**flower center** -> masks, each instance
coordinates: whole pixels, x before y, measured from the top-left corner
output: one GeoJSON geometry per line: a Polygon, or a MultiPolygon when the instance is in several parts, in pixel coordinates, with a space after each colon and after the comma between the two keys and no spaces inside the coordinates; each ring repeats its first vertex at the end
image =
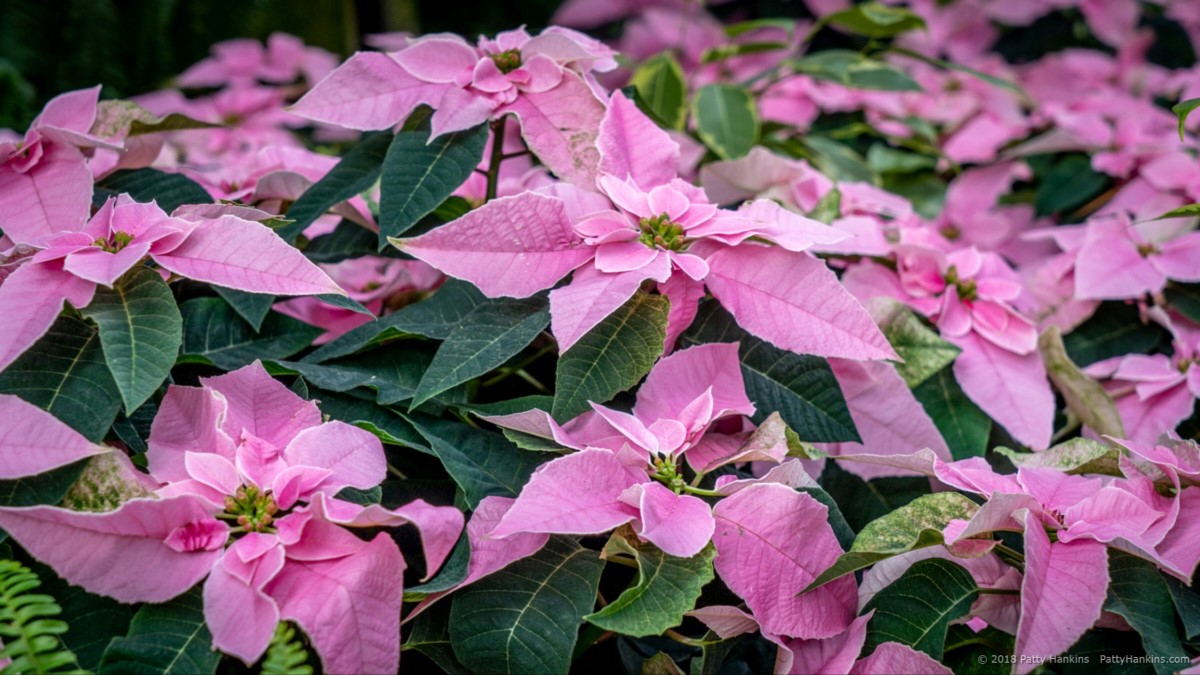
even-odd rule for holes
{"type": "Polygon", "coordinates": [[[118,231],[112,235],[108,239],[98,238],[93,242],[93,246],[98,247],[107,252],[112,253],[116,253],[124,249],[127,245],[133,241],[134,236],[122,231],[118,231]]]}
{"type": "Polygon", "coordinates": [[[681,493],[685,488],[686,484],[684,478],[679,472],[675,460],[672,458],[657,456],[653,460],[651,477],[656,480],[664,484],[677,494],[681,493]]]}
{"type": "Polygon", "coordinates": [[[639,224],[641,233],[637,239],[647,247],[675,251],[681,251],[686,249],[688,244],[684,236],[684,231],[681,225],[671,221],[668,214],[664,213],[658,216],[641,218],[639,224]]]}
{"type": "Polygon", "coordinates": [[[944,277],[946,284],[955,286],[960,300],[967,302],[976,300],[978,296],[976,282],[973,280],[963,280],[959,279],[956,267],[952,265],[947,270],[944,277]]]}
{"type": "Polygon", "coordinates": [[[265,492],[254,486],[243,486],[238,488],[236,495],[225,497],[225,512],[227,516],[234,519],[244,532],[267,532],[273,521],[273,516],[280,510],[269,490],[265,492]]]}
{"type": "Polygon", "coordinates": [[[1149,256],[1158,254],[1160,251],[1155,245],[1147,243],[1138,245],[1137,249],[1139,254],[1144,258],[1149,256]]]}
{"type": "Polygon", "coordinates": [[[951,241],[955,241],[961,237],[962,233],[961,229],[959,227],[952,225],[946,225],[940,228],[940,232],[944,238],[951,241]]]}
{"type": "Polygon", "coordinates": [[[1193,359],[1183,358],[1178,361],[1177,365],[1177,369],[1182,373],[1186,373],[1190,367],[1195,361],[1193,359]]]}
{"type": "Polygon", "coordinates": [[[491,55],[492,60],[502,73],[507,74],[522,66],[521,52],[517,49],[511,49],[491,55]]]}

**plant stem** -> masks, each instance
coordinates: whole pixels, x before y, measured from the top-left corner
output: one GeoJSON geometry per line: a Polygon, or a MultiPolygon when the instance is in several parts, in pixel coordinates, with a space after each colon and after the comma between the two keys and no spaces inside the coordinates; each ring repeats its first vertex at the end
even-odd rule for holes
{"type": "Polygon", "coordinates": [[[505,157],[503,150],[506,126],[505,120],[501,118],[492,122],[490,126],[493,133],[491,155],[488,168],[486,173],[487,181],[485,201],[489,201],[495,198],[497,193],[500,166],[505,157]]]}

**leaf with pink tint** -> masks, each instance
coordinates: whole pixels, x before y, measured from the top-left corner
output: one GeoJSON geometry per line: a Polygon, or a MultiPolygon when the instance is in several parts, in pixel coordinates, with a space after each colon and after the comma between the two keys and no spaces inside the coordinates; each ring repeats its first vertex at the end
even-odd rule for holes
{"type": "MultiPolygon", "coordinates": [[[[830,364],[841,388],[855,426],[863,440],[859,443],[822,444],[817,446],[835,456],[867,451],[880,455],[905,455],[923,448],[931,449],[941,460],[952,461],[950,451],[935,425],[891,363],[859,362],[831,358],[830,364]]],[[[913,475],[909,472],[876,465],[845,463],[845,468],[865,479],[887,476],[913,475]]]]}
{"type": "Polygon", "coordinates": [[[437,104],[448,85],[432,85],[411,75],[393,59],[382,53],[358,52],[319,82],[290,108],[291,112],[308,119],[362,131],[387,129],[400,123],[420,104],[437,104]]]}
{"type": "Polygon", "coordinates": [[[658,285],[659,293],[666,296],[670,303],[666,337],[664,342],[666,353],[670,353],[680,335],[692,324],[698,313],[699,302],[704,299],[706,292],[704,284],[692,279],[685,274],[674,274],[665,282],[658,285]]]}
{"type": "Polygon", "coordinates": [[[382,445],[378,437],[366,430],[336,420],[301,430],[283,450],[283,459],[291,465],[308,466],[331,470],[332,474],[322,484],[334,490],[347,486],[363,489],[372,488],[383,481],[387,473],[387,466],[382,445]]]}
{"type": "Polygon", "coordinates": [[[162,482],[185,480],[190,477],[185,462],[186,452],[206,452],[215,453],[230,461],[234,459],[234,441],[218,427],[228,411],[226,400],[207,388],[171,385],[163,398],[151,426],[146,457],[150,473],[162,482]]]}
{"type": "Polygon", "coordinates": [[[844,288],[822,261],[806,254],[787,251],[781,248],[745,244],[720,250],[708,258],[711,271],[705,281],[710,291],[747,331],[779,347],[799,353],[859,360],[899,359],[868,313],[844,288]]]}
{"type": "Polygon", "coordinates": [[[42,141],[42,155],[31,169],[19,173],[8,164],[0,163],[0,227],[14,243],[43,244],[50,236],[58,233],[81,230],[90,215],[92,175],[82,154],[73,147],[42,141]]]}
{"type": "Polygon", "coordinates": [[[0,288],[0,316],[4,316],[4,330],[0,331],[0,370],[5,369],[49,330],[62,309],[66,299],[78,308],[89,304],[96,285],[77,278],[67,273],[52,269],[49,264],[26,263],[7,276],[0,288]]]}
{"type": "Polygon", "coordinates": [[[520,120],[523,138],[535,155],[559,177],[584,188],[592,188],[596,183],[599,154],[596,144],[600,126],[605,114],[605,108],[582,78],[574,72],[564,71],[559,85],[547,91],[536,93],[524,93],[511,103],[495,111],[495,117],[512,112],[520,120]]]}
{"type": "Polygon", "coordinates": [[[645,272],[638,270],[616,274],[603,273],[589,265],[577,271],[569,284],[550,292],[551,331],[559,345],[560,353],[565,352],[589,331],[632,298],[646,278],[645,272]]]}
{"type": "Polygon", "coordinates": [[[515,502],[491,533],[492,538],[520,533],[599,534],[635,519],[638,513],[637,509],[623,502],[620,496],[631,486],[649,481],[649,477],[622,463],[615,453],[606,450],[588,449],[552,461],[539,468],[524,487],[515,502]]]}
{"type": "Polygon", "coordinates": [[[283,548],[274,536],[252,533],[234,543],[214,567],[203,588],[205,622],[212,634],[213,647],[237,657],[249,665],[257,661],[266,650],[280,618],[277,603],[261,590],[275,577],[285,564],[283,548]]]}
{"type": "Polygon", "coordinates": [[[227,407],[221,428],[236,441],[240,440],[244,431],[272,444],[281,451],[304,429],[322,424],[322,415],[314,402],[304,400],[268,374],[259,361],[227,374],[200,380],[202,384],[225,397],[227,407]]]}
{"type": "Polygon", "coordinates": [[[380,533],[368,543],[359,541],[352,553],[336,558],[299,560],[289,557],[283,568],[264,590],[279,606],[281,618],[294,621],[302,627],[319,653],[324,671],[331,674],[382,673],[396,672],[400,660],[399,619],[403,593],[401,582],[405,564],[399,550],[388,534],[380,533]]]}
{"type": "Polygon", "coordinates": [[[464,586],[503,568],[513,562],[533,554],[542,548],[550,536],[543,533],[517,534],[499,538],[489,536],[516,501],[505,497],[488,496],[481,501],[465,528],[471,545],[471,554],[466,578],[459,586],[464,586]]]}
{"type": "Polygon", "coordinates": [[[877,646],[870,656],[856,662],[850,670],[849,675],[950,675],[954,672],[923,652],[917,651],[906,645],[895,642],[886,642],[877,646]]]}
{"type": "Polygon", "coordinates": [[[0,418],[5,422],[0,427],[0,479],[12,479],[39,474],[71,463],[87,457],[109,452],[104,446],[94,444],[47,412],[13,395],[0,394],[0,418]]]}
{"type": "Polygon", "coordinates": [[[1037,353],[1018,355],[997,346],[973,333],[947,339],[962,350],[953,364],[954,375],[968,397],[1020,442],[1034,449],[1045,449],[1049,445],[1052,433],[1055,404],[1042,360],[1037,353]]]}
{"type": "Polygon", "coordinates": [[[469,281],[490,297],[526,297],[551,286],[592,257],[592,252],[575,233],[563,202],[553,197],[527,192],[516,196],[496,199],[454,221],[415,238],[390,240],[395,246],[451,276],[469,281]]]}
{"type": "Polygon", "coordinates": [[[1102,543],[1084,540],[1069,543],[1051,542],[1036,514],[1027,513],[1025,532],[1025,569],[1021,592],[1021,616],[1017,636],[1015,653],[1027,657],[1035,657],[1017,664],[1013,672],[1023,675],[1038,667],[1037,658],[1046,659],[1066,651],[1099,619],[1106,596],[1109,579],[1106,547],[1102,543]]]}
{"type": "Polygon", "coordinates": [[[206,575],[221,555],[229,528],[209,515],[217,509],[190,495],[166,499],[135,499],[110,512],[76,512],[50,506],[0,509],[0,526],[35,558],[52,568],[62,578],[93,593],[108,596],[123,602],[162,602],[183,593],[206,575]]]}
{"type": "Polygon", "coordinates": [[[627,494],[627,502],[638,505],[640,514],[633,527],[638,535],[654,544],[667,554],[682,558],[689,558],[699,553],[711,540],[715,526],[710,506],[696,496],[677,494],[662,484],[654,481],[632,486],[627,494]]]}
{"type": "Polygon", "coordinates": [[[649,189],[677,178],[679,163],[679,146],[663,131],[618,90],[613,95],[600,127],[596,144],[600,154],[599,170],[622,180],[630,178],[643,189],[649,189]]]}
{"type": "Polygon", "coordinates": [[[663,419],[683,420],[687,407],[709,390],[713,398],[711,420],[730,415],[754,415],[755,407],[746,396],[736,343],[715,343],[700,345],[681,350],[657,362],[640,388],[633,412],[638,418],[648,421],[663,419]]]}
{"type": "Polygon", "coordinates": [[[780,651],[777,657],[775,672],[802,675],[813,673],[844,675],[850,672],[865,642],[867,631],[867,625],[874,612],[869,612],[864,615],[856,618],[849,626],[844,633],[823,639],[785,639],[780,642],[780,651]]]}
{"type": "Polygon", "coordinates": [[[1192,487],[1182,490],[1179,495],[1179,512],[1174,526],[1157,546],[1155,552],[1160,563],[1172,573],[1184,580],[1190,580],[1200,561],[1200,487],[1192,487]]]}
{"type": "Polygon", "coordinates": [[[843,578],[806,594],[800,594],[821,571],[833,565],[842,551],[827,521],[827,508],[809,495],[779,484],[759,484],[750,486],[719,502],[713,510],[717,525],[713,540],[717,550],[716,570],[728,587],[744,599],[765,633],[808,639],[826,638],[842,633],[852,621],[856,604],[855,584],[853,578],[843,578]]]}
{"type": "Polygon", "coordinates": [[[318,267],[266,226],[232,216],[224,216],[199,224],[182,243],[168,252],[152,254],[153,259],[167,270],[189,278],[243,291],[281,295],[312,295],[329,294],[346,295],[344,291],[318,267]]]}
{"type": "Polygon", "coordinates": [[[698,608],[687,612],[684,614],[698,620],[722,639],[727,639],[759,630],[759,625],[753,616],[736,607],[721,605],[713,605],[698,608]]]}

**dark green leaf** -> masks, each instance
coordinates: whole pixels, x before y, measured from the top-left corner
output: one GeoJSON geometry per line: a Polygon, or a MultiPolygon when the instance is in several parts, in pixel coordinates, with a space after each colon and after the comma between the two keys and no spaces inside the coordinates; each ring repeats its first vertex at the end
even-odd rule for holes
{"type": "Polygon", "coordinates": [[[384,443],[412,448],[428,453],[432,453],[427,443],[411,424],[397,413],[371,401],[344,394],[325,391],[318,391],[313,394],[322,413],[334,419],[358,426],[375,434],[384,443]]]}
{"type": "Polygon", "coordinates": [[[802,492],[811,496],[827,508],[827,520],[840,546],[844,549],[848,549],[853,543],[855,539],[855,533],[842,513],[840,507],[830,494],[820,487],[797,488],[797,492],[802,492]]]}
{"type": "Polygon", "coordinates": [[[631,77],[630,81],[643,101],[657,117],[675,129],[682,128],[686,119],[688,90],[685,76],[679,63],[669,51],[665,51],[641,63],[631,77]]]}
{"type": "Polygon", "coordinates": [[[449,623],[452,602],[448,599],[429,608],[415,618],[405,632],[406,638],[402,650],[415,650],[428,658],[449,675],[472,675],[470,671],[461,664],[455,656],[450,641],[449,623]]]}
{"type": "Polygon", "coordinates": [[[60,316],[44,336],[0,374],[0,392],[15,395],[48,411],[93,442],[102,441],[121,407],[120,393],[104,359],[97,330],[83,321],[67,316],[60,316]]]}
{"type": "Polygon", "coordinates": [[[900,33],[925,27],[925,21],[919,16],[906,8],[885,6],[875,2],[866,2],[830,15],[825,19],[831,24],[857,34],[875,38],[891,37],[900,33]]]}
{"type": "Polygon", "coordinates": [[[491,403],[482,404],[478,403],[462,404],[455,406],[460,409],[469,411],[480,416],[490,416],[507,415],[537,409],[548,410],[552,404],[554,397],[541,395],[532,395],[491,403]]]}
{"type": "Polygon", "coordinates": [[[1170,592],[1175,607],[1184,627],[1184,636],[1189,640],[1193,640],[1200,635],[1200,591],[1194,586],[1185,585],[1182,581],[1166,575],[1164,579],[1170,592]]]}
{"type": "Polygon", "coordinates": [[[697,133],[703,142],[719,156],[724,159],[735,159],[746,155],[757,142],[760,134],[760,123],[757,107],[751,93],[743,87],[724,84],[712,84],[701,88],[696,94],[692,104],[692,111],[697,133]]]}
{"type": "Polygon", "coordinates": [[[222,298],[194,298],[179,307],[183,318],[183,336],[182,351],[184,359],[199,357],[225,370],[231,371],[260,359],[286,358],[310,345],[324,330],[276,312],[269,313],[258,332],[247,323],[222,298]]]}
{"type": "Polygon", "coordinates": [[[453,589],[466,579],[470,560],[470,542],[465,532],[460,537],[447,560],[434,578],[426,583],[404,590],[406,600],[413,599],[419,599],[432,594],[453,589]]]}
{"type": "Polygon", "coordinates": [[[133,607],[108,598],[88,593],[77,586],[70,585],[48,568],[35,562],[29,562],[29,566],[43,582],[41,591],[54,598],[62,609],[61,619],[70,624],[70,630],[59,637],[65,646],[76,654],[80,668],[96,669],[111,638],[125,635],[134,614],[133,607]]]}
{"type": "Polygon", "coordinates": [[[1048,160],[1042,163],[1040,172],[1038,162],[1030,162],[1035,168],[1035,175],[1039,179],[1035,201],[1036,213],[1040,216],[1065,213],[1082,206],[1101,193],[1111,180],[1106,176],[1095,171],[1086,155],[1072,153],[1051,164],[1048,160]]]}
{"type": "Polygon", "coordinates": [[[1181,142],[1185,137],[1185,127],[1186,121],[1191,112],[1200,106],[1200,98],[1194,98],[1182,101],[1172,107],[1172,111],[1175,112],[1178,118],[1178,129],[1181,142]]]}
{"type": "Polygon", "coordinates": [[[1109,358],[1134,353],[1146,353],[1158,343],[1165,332],[1155,324],[1148,324],[1141,321],[1137,307],[1120,302],[1107,302],[1101,304],[1093,316],[1064,337],[1064,344],[1070,359],[1081,367],[1109,358]]]}
{"type": "Polygon", "coordinates": [[[943,559],[934,558],[919,561],[913,565],[897,580],[877,593],[863,609],[863,614],[874,609],[875,613],[869,622],[863,655],[869,655],[879,644],[892,641],[907,645],[924,652],[937,660],[942,659],[948,624],[952,621],[966,615],[979,593],[976,583],[970,573],[959,565],[943,559]]]}
{"type": "Polygon", "coordinates": [[[322,294],[313,296],[314,298],[332,306],[343,309],[347,309],[357,313],[366,315],[374,318],[374,313],[357,301],[349,297],[343,295],[330,293],[332,294],[322,294]]]}
{"type": "Polygon", "coordinates": [[[571,539],[554,536],[542,551],[515,563],[458,592],[454,599],[449,621],[451,642],[456,656],[470,669],[479,672],[525,675],[531,673],[563,673],[568,672],[582,617],[592,610],[603,564],[595,552],[582,548],[571,539]]]}
{"type": "Polygon", "coordinates": [[[314,238],[304,247],[304,253],[311,261],[319,263],[336,263],[344,260],[368,255],[375,256],[401,255],[389,248],[377,253],[377,234],[351,220],[343,219],[331,233],[314,238]]]}
{"type": "Polygon", "coordinates": [[[683,622],[684,613],[693,609],[703,587],[714,578],[713,561],[716,550],[710,545],[693,557],[684,559],[668,555],[651,544],[638,542],[635,537],[628,539],[617,532],[610,541],[606,549],[608,556],[622,554],[636,558],[639,570],[637,581],[608,605],[583,619],[605,630],[636,637],[659,635],[683,622]]]}
{"type": "Polygon", "coordinates": [[[256,331],[260,330],[262,323],[276,300],[276,296],[270,294],[256,293],[216,286],[212,286],[219,296],[223,299],[256,331]]]}
{"type": "Polygon", "coordinates": [[[886,63],[869,58],[856,51],[840,49],[828,49],[791,61],[793,68],[818,80],[833,82],[851,88],[887,91],[921,91],[920,85],[902,71],[886,63]]]}
{"type": "Polygon", "coordinates": [[[333,206],[356,196],[370,188],[379,177],[384,159],[394,136],[389,131],[365,135],[320,181],[313,185],[291,205],[286,215],[295,222],[276,230],[281,238],[291,241],[333,206]]]}
{"type": "Polygon", "coordinates": [[[197,204],[212,203],[213,199],[206,190],[197,183],[184,175],[176,173],[166,173],[155,169],[144,168],[138,169],[117,171],[109,175],[96,184],[94,197],[104,199],[125,192],[138,202],[156,201],[159,207],[168,213],[184,204],[197,204]]]}
{"type": "Polygon", "coordinates": [[[555,398],[551,413],[556,420],[563,423],[590,409],[589,402],[604,403],[620,392],[631,388],[645,376],[663,351],[670,302],[663,296],[638,292],[620,308],[604,319],[562,354],[557,365],[555,398]]]}
{"type": "Polygon", "coordinates": [[[771,411],[778,411],[784,422],[804,440],[811,442],[861,442],[839,386],[827,362],[820,357],[796,354],[776,347],[747,333],[738,326],[732,316],[715,302],[705,302],[692,325],[682,337],[682,342],[689,345],[717,342],[737,342],[747,394],[757,407],[755,422],[762,422],[771,411]]]}
{"type": "Polygon", "coordinates": [[[53,505],[59,503],[83,473],[90,461],[86,459],[30,477],[10,480],[0,480],[0,507],[15,507],[32,506],[48,504],[53,505]]]}
{"type": "Polygon", "coordinates": [[[497,433],[486,431],[460,423],[417,414],[405,417],[428,443],[454,481],[461,487],[471,508],[475,508],[484,497],[491,495],[515,497],[536,468],[542,464],[545,456],[520,450],[497,433]]]}
{"type": "Polygon", "coordinates": [[[966,396],[954,377],[952,368],[944,368],[913,389],[913,393],[935,424],[956,460],[983,455],[986,451],[988,438],[992,424],[991,419],[966,396]]]}
{"type": "Polygon", "coordinates": [[[1171,306],[1192,321],[1200,323],[1200,284],[1193,283],[1189,284],[1173,282],[1165,288],[1165,297],[1171,306]]]}
{"type": "Polygon", "coordinates": [[[221,655],[211,648],[211,636],[204,619],[202,594],[198,585],[187,593],[166,603],[143,605],[134,616],[127,636],[114,639],[104,653],[98,672],[102,675],[109,673],[157,675],[201,675],[215,673],[221,655]]]}
{"type": "Polygon", "coordinates": [[[900,477],[878,478],[866,481],[844,469],[836,462],[827,462],[818,482],[834,499],[851,527],[859,531],[872,521],[881,517],[930,492],[930,480],[924,477],[900,477]]]}
{"type": "Polygon", "coordinates": [[[469,178],[475,167],[480,163],[488,135],[488,125],[483,124],[464,131],[442,135],[430,142],[428,131],[403,131],[397,134],[387,151],[382,170],[378,247],[382,250],[387,244],[388,237],[401,235],[435,209],[469,178]]]}
{"type": "Polygon", "coordinates": [[[81,312],[98,324],[100,341],[106,361],[119,390],[126,410],[135,410],[150,397],[167,378],[179,352],[182,340],[182,320],[172,292],[156,271],[146,267],[137,267],[123,275],[111,289],[98,287],[91,303],[81,312]]]}
{"type": "Polygon", "coordinates": [[[876,184],[878,179],[859,154],[845,144],[820,135],[810,134],[804,138],[803,144],[813,163],[821,172],[838,181],[858,181],[876,184]]]}
{"type": "Polygon", "coordinates": [[[423,345],[413,344],[401,348],[383,349],[333,360],[319,364],[285,361],[274,361],[275,365],[289,373],[299,373],[310,383],[319,388],[341,393],[364,387],[375,391],[378,404],[389,405],[411,399],[423,373],[432,359],[431,351],[423,345]]]}
{"type": "Polygon", "coordinates": [[[1126,553],[1110,549],[1108,553],[1110,583],[1104,609],[1122,616],[1139,634],[1147,655],[1162,660],[1154,664],[1156,671],[1162,675],[1168,675],[1178,670],[1178,664],[1187,662],[1191,657],[1182,647],[1175,622],[1175,609],[1170,591],[1162,575],[1153,564],[1126,553]]]}
{"type": "Polygon", "coordinates": [[[502,365],[531,343],[549,324],[549,307],[544,295],[523,299],[492,299],[478,306],[457,325],[442,344],[421,379],[410,407],[415,407],[443,391],[484,374],[502,365]]]}

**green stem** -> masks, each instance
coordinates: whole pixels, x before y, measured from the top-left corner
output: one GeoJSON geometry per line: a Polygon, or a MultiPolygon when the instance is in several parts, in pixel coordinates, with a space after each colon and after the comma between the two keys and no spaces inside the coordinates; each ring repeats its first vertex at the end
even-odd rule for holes
{"type": "Polygon", "coordinates": [[[699,496],[720,497],[726,496],[724,494],[717,491],[698,488],[690,485],[683,486],[683,491],[687,493],[699,496]]]}
{"type": "Polygon", "coordinates": [[[500,165],[504,159],[503,147],[506,128],[505,120],[501,118],[492,122],[491,127],[493,134],[491,156],[486,174],[487,182],[485,201],[490,201],[496,197],[498,185],[500,165]]]}

